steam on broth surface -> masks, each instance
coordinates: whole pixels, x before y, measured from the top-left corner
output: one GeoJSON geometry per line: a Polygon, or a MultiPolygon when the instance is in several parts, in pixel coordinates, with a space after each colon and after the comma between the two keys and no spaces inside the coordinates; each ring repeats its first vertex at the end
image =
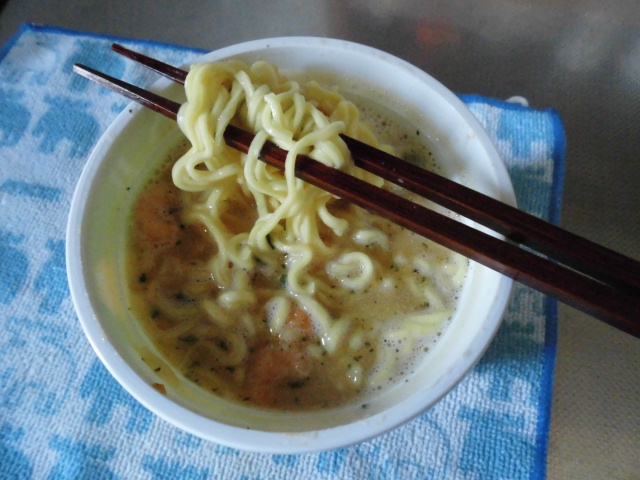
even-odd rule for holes
{"type": "Polygon", "coordinates": [[[293,177],[296,155],[300,153],[396,192],[398,188],[354,167],[339,134],[343,133],[391,152],[394,148],[377,140],[379,136],[402,147],[401,156],[425,159],[427,152],[414,128],[407,129],[373,104],[355,104],[314,82],[296,82],[282,76],[276,68],[261,61],[251,66],[234,61],[192,66],[185,88],[188,100],[180,112],[179,123],[188,141],[144,188],[133,209],[129,244],[131,301],[136,315],[171,366],[204,388],[228,399],[268,408],[285,409],[328,408],[359,400],[410,373],[443,329],[455,308],[455,296],[466,273],[467,259],[293,177]],[[224,145],[221,134],[230,122],[256,134],[250,154],[244,155],[224,145]],[[284,173],[258,161],[257,154],[267,139],[290,151],[284,173]]]}

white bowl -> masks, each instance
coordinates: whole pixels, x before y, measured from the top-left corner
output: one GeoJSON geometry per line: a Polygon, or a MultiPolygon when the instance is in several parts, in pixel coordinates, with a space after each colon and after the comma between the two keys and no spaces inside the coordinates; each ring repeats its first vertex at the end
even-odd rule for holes
{"type": "MultiPolygon", "coordinates": [[[[300,453],[342,447],[374,437],[404,423],[435,404],[466,375],[489,345],[500,323],[510,294],[512,281],[472,261],[454,319],[421,367],[405,381],[368,400],[368,409],[358,405],[307,413],[261,411],[216,399],[188,382],[177,384],[162,395],[150,385],[156,382],[165,383],[140,357],[156,356],[150,343],[127,308],[124,253],[127,214],[141,183],[182,136],[174,122],[133,104],[116,118],[94,149],[81,176],[72,203],[67,234],[67,265],[71,294],[84,331],[96,353],[117,381],[148,409],[173,424],[204,439],[240,449],[278,453],[300,453]]],[[[447,176],[510,204],[515,204],[512,186],[504,166],[482,126],[458,98],[426,73],[395,57],[369,47],[332,39],[289,37],[254,41],[224,48],[201,57],[198,62],[238,57],[250,62],[262,59],[286,69],[333,79],[341,88],[369,98],[400,114],[427,135],[435,155],[443,162],[447,176]]],[[[161,79],[152,89],[181,101],[181,87],[161,79]]]]}

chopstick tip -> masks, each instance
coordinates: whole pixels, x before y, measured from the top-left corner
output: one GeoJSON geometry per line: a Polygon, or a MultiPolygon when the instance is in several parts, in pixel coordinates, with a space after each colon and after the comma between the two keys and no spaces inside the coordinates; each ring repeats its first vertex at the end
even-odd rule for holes
{"type": "Polygon", "coordinates": [[[88,67],[87,67],[84,65],[79,63],[75,63],[72,68],[74,72],[79,74],[84,75],[88,72],[88,67]]]}

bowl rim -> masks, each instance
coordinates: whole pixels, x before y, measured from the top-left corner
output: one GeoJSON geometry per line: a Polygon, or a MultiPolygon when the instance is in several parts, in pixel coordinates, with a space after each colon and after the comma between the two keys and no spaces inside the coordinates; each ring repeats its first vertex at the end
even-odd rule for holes
{"type": "MultiPolygon", "coordinates": [[[[146,408],[168,422],[194,435],[234,448],[266,453],[297,453],[314,452],[347,446],[371,439],[405,423],[434,405],[461,381],[477,362],[488,347],[502,322],[514,281],[504,276],[500,278],[496,300],[491,307],[491,320],[482,338],[474,338],[469,348],[471,352],[469,361],[463,365],[458,364],[446,382],[428,400],[416,396],[392,407],[393,415],[385,411],[355,422],[320,430],[291,433],[258,431],[225,424],[202,416],[160,394],[134,371],[107,338],[93,307],[83,271],[81,229],[92,181],[112,143],[126,128],[131,110],[141,110],[141,106],[131,102],[110,124],[94,147],[80,176],[72,199],[66,234],[66,261],[71,298],[84,332],[97,356],[113,377],[146,408]],[[384,421],[371,421],[376,417],[385,417],[384,421]]],[[[391,54],[373,47],[349,41],[322,37],[288,36],[253,40],[225,47],[197,57],[192,62],[226,58],[267,48],[308,47],[327,47],[343,49],[374,56],[396,68],[407,70],[447,100],[448,104],[472,127],[491,162],[505,201],[515,205],[515,196],[512,184],[505,166],[484,128],[463,102],[441,83],[419,68],[391,54]]],[[[152,85],[151,90],[164,89],[172,82],[166,79],[160,79],[152,85]]]]}

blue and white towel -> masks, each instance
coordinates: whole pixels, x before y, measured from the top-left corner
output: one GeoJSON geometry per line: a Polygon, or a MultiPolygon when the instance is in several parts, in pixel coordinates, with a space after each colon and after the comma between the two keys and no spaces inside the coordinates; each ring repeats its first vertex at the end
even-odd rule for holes
{"type": "MultiPolygon", "coordinates": [[[[143,68],[108,51],[115,39],[53,28],[25,25],[0,54],[0,387],[0,479],[234,479],[243,480],[303,478],[336,479],[541,479],[545,477],[557,319],[555,302],[527,288],[517,286],[506,319],[490,349],[466,379],[432,409],[393,432],[353,447],[316,454],[274,455],[248,453],[209,443],[183,432],[151,414],[120,387],[101,364],[83,335],[69,296],[64,259],[65,226],[74,186],[91,150],[108,125],[128,102],[72,73],[72,64],[82,62],[139,85],[149,85],[156,77],[143,68]]],[[[564,134],[559,117],[553,110],[539,110],[473,95],[461,97],[486,127],[508,166],[521,208],[553,221],[558,221],[564,157],[564,134]]],[[[121,43],[171,63],[181,64],[203,52],[145,41],[117,39],[121,43]]]]}

